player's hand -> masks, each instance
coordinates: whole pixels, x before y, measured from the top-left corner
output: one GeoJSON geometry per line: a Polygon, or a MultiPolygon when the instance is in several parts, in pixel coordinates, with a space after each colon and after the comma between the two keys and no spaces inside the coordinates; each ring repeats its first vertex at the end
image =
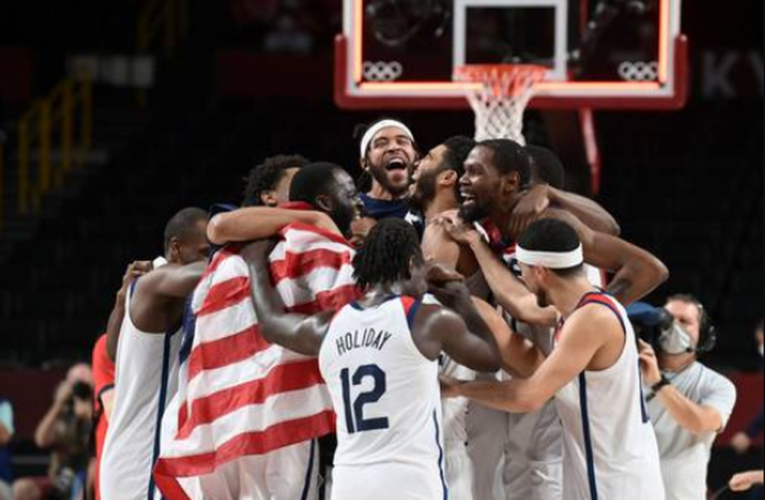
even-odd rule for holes
{"type": "Polygon", "coordinates": [[[442,374],[439,378],[441,389],[441,393],[442,399],[446,399],[459,397],[460,395],[459,389],[463,382],[459,380],[442,374]]]}
{"type": "Polygon", "coordinates": [[[543,212],[550,206],[549,195],[549,186],[545,184],[541,184],[535,186],[525,193],[515,207],[511,215],[510,224],[511,234],[516,238],[526,230],[532,223],[536,221],[543,212]]]}
{"type": "Polygon", "coordinates": [[[478,243],[481,239],[480,233],[472,226],[467,224],[460,220],[449,216],[443,215],[436,220],[436,223],[440,225],[451,239],[457,243],[464,246],[469,246],[478,243]]]}
{"type": "Polygon", "coordinates": [[[458,311],[467,306],[472,305],[472,298],[470,292],[464,282],[460,281],[450,281],[439,284],[430,283],[429,292],[435,296],[441,304],[448,308],[458,311]]]}
{"type": "Polygon", "coordinates": [[[639,342],[640,350],[639,355],[640,365],[644,382],[650,386],[654,386],[660,382],[662,377],[655,351],[650,344],[649,344],[641,340],[639,342]]]}
{"type": "Polygon", "coordinates": [[[426,278],[429,284],[436,285],[436,286],[451,282],[464,282],[464,276],[455,270],[447,267],[440,263],[433,261],[429,261],[427,264],[426,278]]]}
{"type": "Polygon", "coordinates": [[[117,299],[120,305],[124,306],[128,289],[135,279],[153,270],[153,265],[152,261],[133,261],[127,268],[122,280],[121,288],[118,292],[117,299]]]}
{"type": "Polygon", "coordinates": [[[735,475],[730,481],[729,485],[732,491],[737,492],[749,491],[754,485],[763,483],[763,471],[752,471],[735,475]]]}
{"type": "Polygon", "coordinates": [[[276,240],[270,239],[264,239],[247,244],[241,251],[240,256],[247,262],[264,266],[264,267],[268,265],[268,259],[276,245],[276,240]]]}
{"type": "Polygon", "coordinates": [[[742,455],[749,451],[752,445],[752,441],[747,434],[742,432],[737,434],[732,438],[731,442],[731,446],[738,454],[742,455]]]}

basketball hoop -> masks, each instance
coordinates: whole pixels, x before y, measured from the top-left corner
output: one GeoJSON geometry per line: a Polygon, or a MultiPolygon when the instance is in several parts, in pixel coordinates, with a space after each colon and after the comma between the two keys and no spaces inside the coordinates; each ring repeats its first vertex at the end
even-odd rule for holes
{"type": "Polygon", "coordinates": [[[467,90],[467,97],[475,113],[476,119],[475,140],[480,141],[491,139],[508,138],[525,146],[523,131],[523,117],[525,109],[533,97],[535,84],[545,79],[548,70],[544,66],[500,64],[498,65],[467,65],[456,68],[454,77],[456,81],[479,83],[481,88],[467,90]]]}

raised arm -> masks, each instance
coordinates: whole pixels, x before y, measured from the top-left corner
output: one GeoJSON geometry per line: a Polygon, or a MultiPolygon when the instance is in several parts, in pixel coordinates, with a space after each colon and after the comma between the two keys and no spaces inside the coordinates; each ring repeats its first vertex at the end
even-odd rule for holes
{"type": "Polygon", "coordinates": [[[252,297],[258,320],[261,335],[269,342],[280,345],[299,354],[314,356],[318,355],[324,338],[328,330],[333,313],[329,311],[313,316],[288,313],[280,295],[271,282],[268,259],[272,245],[265,240],[247,245],[241,254],[247,263],[250,272],[252,297]]]}
{"type": "Polygon", "coordinates": [[[586,197],[552,187],[546,184],[540,184],[535,186],[525,194],[513,211],[511,222],[512,233],[517,235],[522,233],[527,227],[541,216],[548,207],[558,208],[572,213],[584,223],[593,230],[617,236],[621,233],[621,229],[615,218],[598,203],[586,197]]]}
{"type": "Polygon", "coordinates": [[[557,206],[572,213],[584,223],[594,230],[614,236],[619,236],[621,233],[621,228],[616,219],[598,203],[591,199],[578,194],[558,189],[553,187],[549,187],[549,197],[552,205],[557,206]]]}
{"type": "Polygon", "coordinates": [[[553,326],[557,320],[558,314],[554,307],[540,308],[535,297],[525,286],[492,251],[475,228],[464,225],[457,225],[449,219],[442,219],[440,223],[454,241],[468,246],[475,256],[486,280],[497,302],[515,319],[522,322],[541,326],[553,326]]]}
{"type": "Polygon", "coordinates": [[[609,284],[607,291],[613,295],[623,304],[628,305],[644,297],[668,279],[669,272],[666,266],[656,257],[650,253],[628,242],[617,237],[594,231],[588,227],[572,214],[558,209],[551,209],[545,212],[545,217],[557,218],[570,224],[577,232],[582,242],[586,262],[598,268],[609,271],[614,272],[615,276],[609,284]]]}
{"type": "Polygon", "coordinates": [[[416,318],[415,327],[427,339],[435,339],[439,345],[435,356],[442,350],[458,363],[469,368],[483,372],[495,372],[501,367],[501,361],[497,341],[491,329],[477,309],[467,288],[462,282],[453,281],[436,285],[431,284],[431,290],[441,303],[452,310],[436,306],[424,306],[425,310],[416,318]]]}
{"type": "Polygon", "coordinates": [[[329,216],[319,212],[263,207],[249,207],[226,213],[219,214],[212,218],[208,226],[207,234],[210,241],[218,246],[231,242],[246,242],[270,238],[275,236],[286,226],[293,223],[302,223],[312,225],[327,230],[336,234],[342,234],[329,216]]]}
{"type": "Polygon", "coordinates": [[[491,305],[480,299],[473,297],[474,304],[495,337],[502,363],[502,368],[515,377],[528,378],[532,376],[545,360],[544,355],[527,339],[513,331],[503,317],[491,305]]]}
{"type": "Polygon", "coordinates": [[[514,379],[508,382],[473,382],[465,384],[455,383],[446,387],[446,396],[463,396],[488,407],[513,413],[532,413],[538,410],[581,373],[586,370],[598,352],[605,346],[607,339],[615,335],[624,336],[610,311],[592,311],[591,313],[578,315],[568,321],[561,335],[562,340],[551,355],[529,379],[514,379]]]}
{"type": "Polygon", "coordinates": [[[204,274],[208,263],[200,261],[185,265],[180,265],[168,264],[148,274],[138,282],[137,286],[143,291],[158,297],[177,299],[185,298],[193,292],[204,274]]]}
{"type": "Polygon", "coordinates": [[[127,293],[130,286],[135,279],[150,271],[153,264],[149,261],[136,261],[129,265],[123,278],[121,287],[116,296],[114,308],[110,314],[107,324],[106,332],[107,338],[107,355],[113,363],[116,359],[119,336],[125,313],[125,302],[127,293]]]}

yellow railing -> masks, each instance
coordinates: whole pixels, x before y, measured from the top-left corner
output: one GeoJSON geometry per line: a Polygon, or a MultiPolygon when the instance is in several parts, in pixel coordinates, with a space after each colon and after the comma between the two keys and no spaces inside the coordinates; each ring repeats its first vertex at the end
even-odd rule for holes
{"type": "Polygon", "coordinates": [[[18,123],[18,137],[17,165],[18,173],[18,210],[20,214],[39,213],[43,196],[53,187],[61,188],[65,176],[75,165],[80,166],[84,161],[92,145],[92,83],[89,75],[84,73],[77,78],[70,78],[61,82],[46,96],[35,101],[18,123]],[[60,149],[55,159],[52,154],[54,141],[58,141],[60,149]]]}
{"type": "Polygon", "coordinates": [[[186,36],[188,29],[188,0],[149,0],[144,7],[140,16],[137,29],[137,42],[139,51],[143,52],[151,50],[156,45],[161,45],[167,57],[171,56],[180,43],[186,36]]]}

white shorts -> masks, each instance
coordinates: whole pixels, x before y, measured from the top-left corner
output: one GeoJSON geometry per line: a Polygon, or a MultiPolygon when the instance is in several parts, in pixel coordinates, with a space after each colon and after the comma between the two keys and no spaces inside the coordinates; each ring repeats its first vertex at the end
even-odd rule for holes
{"type": "Polygon", "coordinates": [[[333,469],[332,500],[444,500],[448,497],[446,489],[437,466],[429,466],[407,463],[386,463],[377,465],[363,466],[337,466],[333,469]]]}
{"type": "Polygon", "coordinates": [[[550,403],[537,413],[525,415],[510,414],[488,409],[477,405],[472,405],[468,416],[469,448],[475,471],[474,494],[475,500],[560,500],[562,496],[562,430],[554,405],[550,403]]]}
{"type": "Polygon", "coordinates": [[[447,482],[449,489],[449,498],[452,500],[473,500],[473,464],[467,449],[465,443],[457,442],[451,443],[445,443],[446,453],[446,472],[447,482]]]}
{"type": "Polygon", "coordinates": [[[314,441],[299,444],[273,452],[265,456],[256,456],[240,459],[221,467],[213,474],[196,478],[179,478],[179,481],[187,491],[193,492],[190,498],[199,498],[221,500],[318,500],[318,443],[314,441]]]}

